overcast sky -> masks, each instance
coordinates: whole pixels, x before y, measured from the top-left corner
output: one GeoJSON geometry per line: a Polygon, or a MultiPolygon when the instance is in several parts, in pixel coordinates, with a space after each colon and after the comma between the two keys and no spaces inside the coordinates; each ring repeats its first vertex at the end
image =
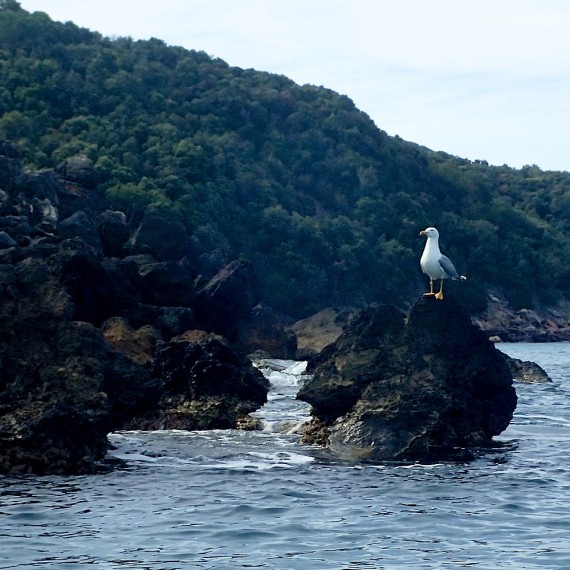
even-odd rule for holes
{"type": "Polygon", "coordinates": [[[172,45],[181,45],[222,59],[231,65],[286,75],[299,84],[322,85],[348,96],[387,133],[464,158],[486,160],[492,164],[518,167],[535,164],[546,170],[570,170],[570,0],[99,0],[92,2],[77,0],[19,0],[24,10],[46,12],[53,20],[70,21],[108,36],[130,36],[135,39],[159,38],[172,45]]]}

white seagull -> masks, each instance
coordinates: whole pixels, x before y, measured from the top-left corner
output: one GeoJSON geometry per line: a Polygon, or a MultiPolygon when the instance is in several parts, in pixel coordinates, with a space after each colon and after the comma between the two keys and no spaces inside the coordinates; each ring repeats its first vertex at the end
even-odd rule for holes
{"type": "Polygon", "coordinates": [[[434,227],[429,227],[419,233],[427,237],[426,244],[420,260],[420,265],[422,270],[430,279],[430,291],[423,295],[434,295],[436,299],[443,300],[443,279],[450,279],[456,280],[467,278],[459,275],[451,260],[440,252],[438,240],[439,240],[439,231],[434,227]],[[441,279],[440,289],[436,294],[433,289],[433,281],[437,279],[441,279]]]}

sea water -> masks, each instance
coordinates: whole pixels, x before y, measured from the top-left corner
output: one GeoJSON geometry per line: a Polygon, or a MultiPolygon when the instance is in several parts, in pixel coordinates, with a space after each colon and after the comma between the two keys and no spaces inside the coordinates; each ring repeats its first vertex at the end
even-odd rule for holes
{"type": "Polygon", "coordinates": [[[308,405],[293,399],[304,378],[304,363],[272,360],[264,371],[272,383],[268,404],[256,414],[264,423],[264,431],[158,432],[126,432],[111,434],[112,454],[127,461],[126,467],[105,475],[72,477],[0,477],[0,569],[117,569],[158,570],[259,568],[271,569],[375,569],[506,568],[521,569],[570,568],[570,343],[544,344],[502,344],[497,347],[514,357],[537,362],[551,375],[553,383],[516,384],[519,401],[513,422],[498,439],[501,448],[480,453],[474,462],[400,465],[348,465],[336,461],[320,448],[301,445],[296,428],[309,417],[308,405]]]}

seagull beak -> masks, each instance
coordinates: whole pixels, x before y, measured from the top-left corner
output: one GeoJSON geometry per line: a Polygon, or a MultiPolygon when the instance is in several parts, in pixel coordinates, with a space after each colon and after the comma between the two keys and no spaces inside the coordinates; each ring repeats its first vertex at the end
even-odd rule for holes
{"type": "Polygon", "coordinates": [[[425,235],[426,232],[423,230],[419,232],[419,235],[425,235]]]}

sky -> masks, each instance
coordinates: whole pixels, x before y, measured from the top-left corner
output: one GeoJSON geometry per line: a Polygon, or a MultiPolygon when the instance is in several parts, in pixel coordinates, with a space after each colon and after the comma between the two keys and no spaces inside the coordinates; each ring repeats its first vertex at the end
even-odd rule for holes
{"type": "Polygon", "coordinates": [[[70,21],[109,37],[129,36],[135,39],[159,38],[170,44],[201,51],[235,66],[284,75],[299,84],[321,85],[347,96],[385,132],[436,150],[472,160],[485,160],[494,165],[522,166],[535,164],[544,170],[570,170],[570,0],[99,0],[92,2],[77,0],[19,0],[25,10],[46,12],[53,20],[70,21]]]}

